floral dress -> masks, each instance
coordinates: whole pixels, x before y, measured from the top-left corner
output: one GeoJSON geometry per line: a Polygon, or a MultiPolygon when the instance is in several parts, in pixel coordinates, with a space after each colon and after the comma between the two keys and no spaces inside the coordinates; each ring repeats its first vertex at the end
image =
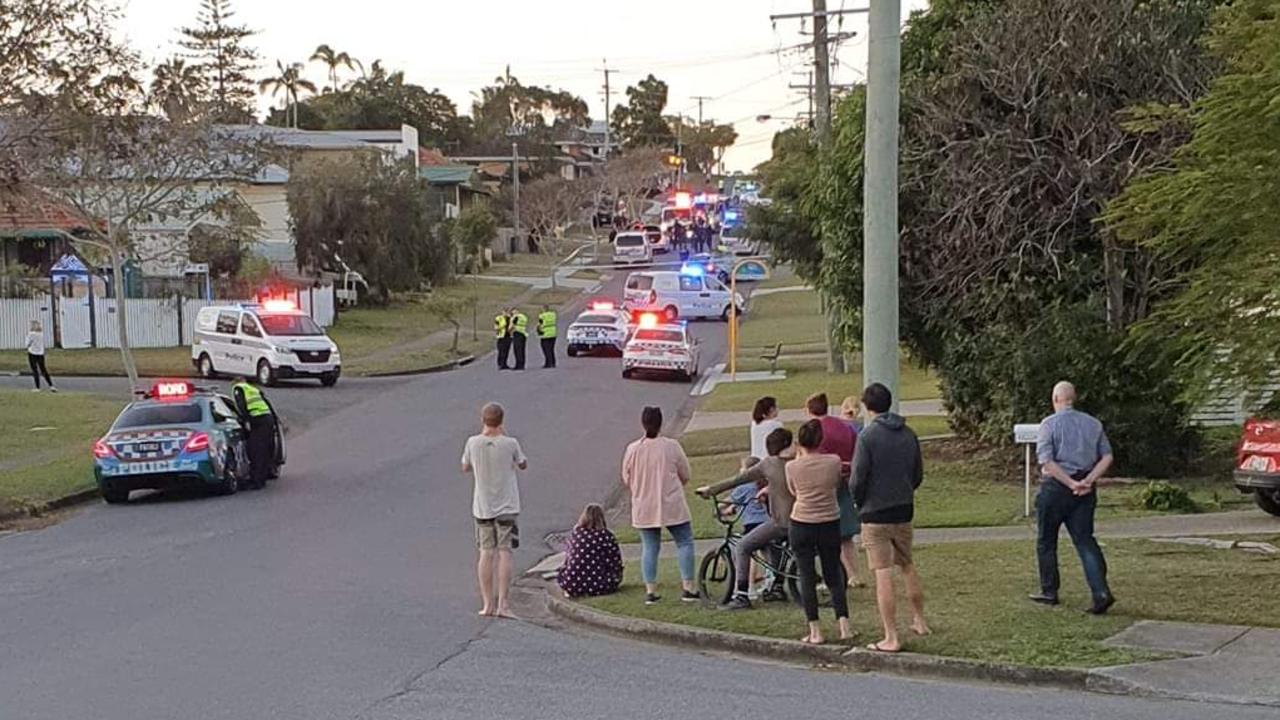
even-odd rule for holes
{"type": "Polygon", "coordinates": [[[607,529],[575,528],[570,534],[565,549],[564,563],[558,574],[557,582],[568,597],[598,596],[616,592],[622,580],[623,567],[620,549],[613,533],[607,529]]]}

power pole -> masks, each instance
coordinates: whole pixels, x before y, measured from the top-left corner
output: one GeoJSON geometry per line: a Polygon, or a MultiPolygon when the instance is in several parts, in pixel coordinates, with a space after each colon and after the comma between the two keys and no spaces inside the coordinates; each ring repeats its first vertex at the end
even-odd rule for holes
{"type": "Polygon", "coordinates": [[[518,247],[521,237],[520,207],[519,203],[520,189],[518,142],[512,141],[512,148],[513,190],[513,221],[515,237],[515,241],[518,247]]]}
{"type": "Polygon", "coordinates": [[[703,102],[706,100],[711,100],[715,98],[708,96],[691,96],[691,99],[696,100],[698,104],[698,124],[700,128],[703,121],[703,102]]]}
{"type": "Polygon", "coordinates": [[[605,142],[604,153],[606,161],[611,153],[611,145],[610,108],[611,100],[610,75],[619,72],[615,69],[609,69],[607,65],[607,58],[603,62],[604,67],[598,70],[604,73],[605,124],[605,142]]]}
{"type": "Polygon", "coordinates": [[[863,374],[864,385],[876,382],[884,384],[893,394],[895,411],[898,404],[899,370],[899,271],[898,170],[900,56],[900,0],[876,0],[871,7],[869,25],[869,47],[866,104],[866,133],[864,151],[864,237],[863,374]]]}

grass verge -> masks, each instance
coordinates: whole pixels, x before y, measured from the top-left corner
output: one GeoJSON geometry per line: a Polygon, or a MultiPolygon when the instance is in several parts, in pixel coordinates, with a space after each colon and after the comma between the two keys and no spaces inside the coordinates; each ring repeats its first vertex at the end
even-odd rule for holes
{"type": "MultiPolygon", "coordinates": [[[[56,382],[59,375],[96,375],[123,376],[124,372],[119,349],[103,348],[65,350],[50,348],[47,352],[46,361],[51,374],[56,382]]],[[[194,374],[190,346],[169,348],[142,348],[132,350],[140,374],[144,376],[189,376],[194,374]]],[[[0,352],[0,372],[28,372],[29,368],[25,351],[5,350],[0,352]]]]}
{"type": "Polygon", "coordinates": [[[0,512],[48,501],[93,486],[91,446],[103,434],[124,406],[119,400],[83,393],[37,394],[28,391],[0,390],[0,512]]]}
{"type": "MultiPolygon", "coordinates": [[[[806,398],[816,392],[826,392],[831,403],[837,407],[846,396],[858,396],[861,392],[861,368],[855,365],[847,374],[830,374],[818,367],[819,360],[784,360],[778,366],[787,372],[786,379],[774,381],[760,381],[718,384],[698,408],[703,411],[750,411],[756,399],[767,394],[776,397],[781,408],[788,409],[802,408],[806,398]]],[[[901,400],[919,400],[939,397],[936,378],[915,366],[904,363],[901,369],[899,396],[901,400]]],[[[763,364],[754,365],[743,363],[739,370],[764,369],[763,364]]]]}
{"type": "MultiPolygon", "coordinates": [[[[926,613],[935,634],[921,639],[909,634],[906,602],[899,600],[900,630],[907,651],[1044,667],[1097,667],[1151,659],[1149,654],[1108,648],[1101,642],[1139,619],[1280,626],[1280,558],[1139,540],[1115,540],[1105,543],[1111,581],[1119,603],[1107,617],[1091,617],[1079,611],[1089,603],[1080,568],[1068,546],[1062,548],[1063,604],[1053,609],[1027,602],[1026,593],[1037,588],[1034,549],[1029,542],[982,542],[918,547],[915,554],[927,597],[926,613]]],[[[789,603],[758,604],[752,611],[722,612],[705,605],[687,605],[669,599],[680,581],[673,560],[660,564],[660,580],[668,595],[661,604],[645,607],[636,567],[629,568],[623,587],[616,595],[583,600],[590,607],[617,614],[718,630],[794,640],[804,634],[805,624],[800,608],[789,603]]],[[[854,589],[850,598],[851,619],[861,645],[880,638],[873,588],[854,589]]],[[[830,609],[821,610],[826,637],[837,637],[830,609]]],[[[1280,537],[1263,538],[1256,538],[1276,543],[1280,537]]]]}

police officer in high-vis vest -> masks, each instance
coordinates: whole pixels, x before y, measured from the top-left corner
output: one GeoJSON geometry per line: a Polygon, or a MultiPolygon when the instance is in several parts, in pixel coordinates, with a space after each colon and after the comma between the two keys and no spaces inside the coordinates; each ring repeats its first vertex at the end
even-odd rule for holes
{"type": "Polygon", "coordinates": [[[496,335],[496,345],[497,365],[499,370],[509,370],[508,360],[512,344],[509,310],[505,309],[494,318],[494,327],[496,335]]]}
{"type": "Polygon", "coordinates": [[[250,462],[250,478],[249,489],[260,489],[265,486],[275,459],[275,443],[276,421],[272,407],[259,388],[242,379],[232,387],[236,405],[242,417],[247,417],[249,421],[248,451],[250,462]]]}
{"type": "Polygon", "coordinates": [[[517,308],[512,311],[510,316],[512,343],[514,354],[514,370],[524,370],[526,362],[526,347],[528,331],[528,316],[521,310],[517,308]]]}
{"type": "Polygon", "coordinates": [[[544,358],[544,368],[550,369],[556,367],[555,347],[557,334],[557,313],[548,305],[544,305],[538,316],[537,330],[544,358]]]}

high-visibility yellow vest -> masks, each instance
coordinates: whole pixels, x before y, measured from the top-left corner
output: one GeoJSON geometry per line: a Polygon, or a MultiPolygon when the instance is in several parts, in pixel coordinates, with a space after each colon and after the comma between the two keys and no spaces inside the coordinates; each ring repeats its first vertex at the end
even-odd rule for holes
{"type": "Polygon", "coordinates": [[[500,314],[495,317],[494,322],[496,337],[501,338],[507,336],[508,322],[508,317],[504,314],[500,314]]]}
{"type": "Polygon", "coordinates": [[[246,382],[236,383],[235,388],[240,390],[244,397],[247,411],[251,417],[257,417],[270,414],[270,407],[258,388],[246,382]]]}
{"type": "Polygon", "coordinates": [[[511,315],[511,321],[514,334],[515,333],[527,336],[527,330],[528,318],[523,312],[517,311],[511,315]]]}
{"type": "Polygon", "coordinates": [[[538,317],[539,327],[538,325],[539,336],[542,338],[555,338],[557,334],[557,315],[555,311],[548,310],[540,313],[538,317]]]}

